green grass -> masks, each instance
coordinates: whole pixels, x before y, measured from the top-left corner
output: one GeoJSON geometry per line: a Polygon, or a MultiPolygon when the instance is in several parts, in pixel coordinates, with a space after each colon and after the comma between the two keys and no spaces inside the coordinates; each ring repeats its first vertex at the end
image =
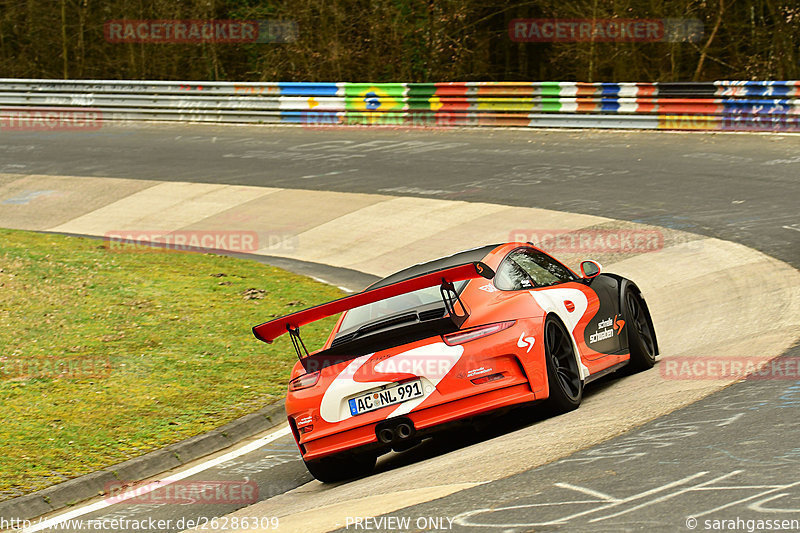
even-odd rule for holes
{"type": "MultiPolygon", "coordinates": [[[[251,334],[252,325],[343,295],[338,289],[259,263],[219,256],[127,247],[108,250],[102,241],[0,229],[0,443],[0,500],[33,491],[125,460],[216,427],[274,401],[284,394],[288,373],[296,358],[289,339],[281,338],[271,346],[258,341],[251,334]],[[57,375],[55,363],[84,365],[64,375],[57,375]],[[247,298],[248,289],[263,289],[262,298],[247,298]]],[[[304,338],[309,346],[320,346],[333,325],[333,318],[304,327],[304,338]]]]}

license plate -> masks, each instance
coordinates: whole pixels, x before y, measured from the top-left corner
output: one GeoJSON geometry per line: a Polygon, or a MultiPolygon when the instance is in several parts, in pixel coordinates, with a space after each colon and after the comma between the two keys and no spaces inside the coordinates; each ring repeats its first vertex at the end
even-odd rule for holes
{"type": "Polygon", "coordinates": [[[351,413],[354,416],[382,408],[383,407],[404,402],[424,395],[421,382],[418,378],[417,380],[393,384],[381,389],[376,389],[362,395],[349,399],[349,405],[351,413]]]}

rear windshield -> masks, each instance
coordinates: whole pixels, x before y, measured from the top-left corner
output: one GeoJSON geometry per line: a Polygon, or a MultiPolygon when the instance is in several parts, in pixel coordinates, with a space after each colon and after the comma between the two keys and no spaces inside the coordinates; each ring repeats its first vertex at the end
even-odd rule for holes
{"type": "MultiPolygon", "coordinates": [[[[340,327],[340,332],[359,328],[363,325],[394,315],[424,307],[438,302],[444,307],[439,285],[400,295],[352,309],[347,312],[340,327]]],[[[454,284],[456,289],[459,294],[467,282],[463,281],[454,284]]]]}
{"type": "MultiPolygon", "coordinates": [[[[444,307],[439,286],[434,286],[382,300],[347,311],[338,332],[343,332],[358,328],[364,325],[390,316],[428,306],[438,302],[444,307]]],[[[430,272],[480,260],[499,245],[490,245],[479,248],[469,250],[421,264],[413,266],[391,275],[373,284],[370,288],[377,288],[423,275],[430,272]]],[[[464,281],[455,284],[456,291],[461,292],[468,282],[464,281]]]]}

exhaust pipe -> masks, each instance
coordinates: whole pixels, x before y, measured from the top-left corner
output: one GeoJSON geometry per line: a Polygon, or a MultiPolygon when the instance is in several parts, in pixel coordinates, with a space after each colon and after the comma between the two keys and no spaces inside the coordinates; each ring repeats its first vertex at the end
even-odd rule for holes
{"type": "Polygon", "coordinates": [[[376,434],[378,442],[383,445],[388,445],[397,452],[403,449],[407,449],[417,444],[419,440],[414,438],[415,430],[412,421],[404,417],[400,419],[394,419],[386,420],[378,424],[376,428],[376,434]]]}
{"type": "Polygon", "coordinates": [[[382,428],[378,433],[378,438],[381,443],[385,444],[389,444],[394,440],[395,436],[395,432],[390,428],[382,428]]]}
{"type": "Polygon", "coordinates": [[[404,423],[400,423],[396,428],[396,436],[400,439],[406,439],[410,437],[413,431],[410,425],[404,423]]]}

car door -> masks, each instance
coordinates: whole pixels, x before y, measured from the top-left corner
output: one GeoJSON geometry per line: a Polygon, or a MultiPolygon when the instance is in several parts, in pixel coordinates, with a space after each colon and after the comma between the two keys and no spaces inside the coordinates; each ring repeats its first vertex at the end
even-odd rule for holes
{"type": "MultiPolygon", "coordinates": [[[[499,275],[515,277],[514,282],[532,290],[531,294],[540,307],[559,316],[573,336],[578,352],[592,373],[618,361],[618,356],[625,347],[621,342],[620,333],[624,324],[619,312],[618,288],[613,277],[599,276],[588,282],[580,278],[558,261],[540,250],[530,247],[521,247],[510,252],[504,261],[509,263],[497,270],[499,275]]],[[[501,284],[505,281],[501,276],[501,284]]]]}

